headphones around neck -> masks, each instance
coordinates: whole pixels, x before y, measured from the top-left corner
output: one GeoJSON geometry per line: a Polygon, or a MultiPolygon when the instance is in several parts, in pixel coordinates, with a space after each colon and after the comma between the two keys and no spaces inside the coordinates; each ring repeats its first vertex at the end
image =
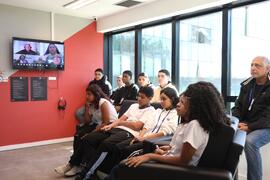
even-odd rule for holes
{"type": "Polygon", "coordinates": [[[67,105],[67,104],[66,100],[62,97],[61,97],[58,102],[58,110],[65,110],[67,105]]]}

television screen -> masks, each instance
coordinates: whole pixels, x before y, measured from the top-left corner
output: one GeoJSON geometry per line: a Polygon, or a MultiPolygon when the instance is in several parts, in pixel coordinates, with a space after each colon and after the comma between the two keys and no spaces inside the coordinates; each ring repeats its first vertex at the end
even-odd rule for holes
{"type": "Polygon", "coordinates": [[[55,41],[36,40],[32,39],[18,38],[14,37],[13,40],[13,52],[12,65],[13,69],[37,69],[42,70],[40,69],[57,70],[64,70],[64,43],[55,41]]]}

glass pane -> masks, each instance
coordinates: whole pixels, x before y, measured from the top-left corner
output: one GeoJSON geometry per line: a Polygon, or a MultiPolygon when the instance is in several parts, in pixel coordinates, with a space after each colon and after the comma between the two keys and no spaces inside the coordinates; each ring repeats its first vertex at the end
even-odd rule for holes
{"type": "Polygon", "coordinates": [[[192,83],[203,80],[212,82],[220,91],[221,89],[221,66],[222,32],[222,16],[221,12],[213,14],[192,18],[186,20],[180,21],[180,85],[179,89],[182,93],[190,83],[192,83]]]}
{"type": "Polygon", "coordinates": [[[171,53],[172,39],[172,35],[171,31],[172,31],[171,23],[167,24],[166,24],[158,26],[142,29],[142,72],[143,72],[147,73],[149,77],[151,82],[155,85],[158,85],[157,80],[157,75],[159,70],[162,69],[167,69],[170,73],[171,71],[171,53]]]}
{"type": "Polygon", "coordinates": [[[270,23],[267,19],[270,15],[270,10],[269,12],[270,5],[270,1],[239,8],[232,10],[232,26],[231,55],[232,59],[231,68],[231,96],[238,96],[240,91],[240,83],[249,77],[250,77],[250,65],[253,58],[257,56],[265,56],[270,57],[270,23]]]}
{"type": "Polygon", "coordinates": [[[113,56],[112,57],[112,75],[113,73],[112,85],[114,88],[117,87],[117,82],[116,84],[117,76],[121,75],[123,71],[127,70],[131,70],[134,74],[134,53],[135,33],[136,32],[132,31],[131,32],[127,32],[119,34],[113,35],[113,40],[112,38],[113,43],[112,52],[113,56]]]}

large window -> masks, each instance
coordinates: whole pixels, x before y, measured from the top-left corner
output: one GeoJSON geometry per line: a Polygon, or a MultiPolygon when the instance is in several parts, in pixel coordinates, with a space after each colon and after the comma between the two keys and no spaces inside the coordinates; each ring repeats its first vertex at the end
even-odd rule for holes
{"type": "Polygon", "coordinates": [[[240,89],[240,83],[249,77],[250,77],[250,65],[253,58],[260,55],[270,57],[270,24],[268,19],[270,16],[270,1],[257,4],[239,8],[232,10],[232,24],[231,57],[231,96],[238,96],[240,89]]]}
{"type": "Polygon", "coordinates": [[[158,21],[148,23],[128,28],[128,31],[121,33],[123,30],[108,33],[105,37],[112,38],[112,51],[108,49],[108,52],[113,52],[107,57],[111,59],[109,75],[114,87],[116,86],[116,76],[120,75],[124,70],[130,70],[133,72],[144,72],[148,74],[152,83],[157,85],[157,72],[161,69],[167,69],[172,73],[172,78],[178,86],[179,91],[183,92],[189,84],[199,81],[210,81],[223,93],[226,101],[234,101],[235,97],[239,94],[241,82],[250,77],[250,64],[253,58],[257,56],[263,56],[270,57],[270,24],[268,20],[270,16],[270,0],[261,2],[253,1],[234,2],[229,5],[221,6],[192,13],[183,14],[158,21]],[[228,47],[223,49],[221,47],[228,47]]]}
{"type": "Polygon", "coordinates": [[[115,87],[117,86],[116,82],[117,78],[117,76],[121,75],[123,71],[127,70],[131,70],[134,74],[134,49],[135,35],[134,31],[129,31],[131,32],[127,32],[119,34],[113,35],[113,40],[112,38],[113,45],[112,50],[113,48],[112,55],[112,86],[115,87]]]}
{"type": "Polygon", "coordinates": [[[148,28],[146,28],[142,29],[142,69],[141,71],[146,73],[149,75],[150,79],[153,84],[157,85],[157,75],[159,70],[162,69],[167,69],[170,73],[171,71],[171,57],[172,35],[172,26],[170,22],[169,24],[165,24],[148,28]]]}
{"type": "Polygon", "coordinates": [[[179,53],[180,61],[180,86],[179,88],[180,92],[184,91],[189,84],[202,80],[207,81],[214,83],[217,88],[221,91],[221,70],[222,36],[222,13],[215,13],[213,14],[207,15],[180,21],[180,49],[179,53]]]}

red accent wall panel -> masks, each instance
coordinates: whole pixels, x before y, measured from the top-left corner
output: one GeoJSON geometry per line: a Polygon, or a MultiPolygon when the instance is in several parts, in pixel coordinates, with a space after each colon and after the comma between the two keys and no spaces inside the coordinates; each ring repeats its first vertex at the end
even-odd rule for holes
{"type": "Polygon", "coordinates": [[[10,102],[10,82],[6,83],[0,83],[0,146],[24,143],[68,137],[73,136],[75,130],[75,126],[77,122],[74,115],[77,108],[83,105],[85,97],[85,89],[90,80],[93,79],[94,71],[97,68],[103,67],[103,34],[96,32],[96,23],[94,22],[70,37],[65,42],[65,71],[19,71],[11,76],[22,76],[29,77],[29,101],[19,102],[10,102]],[[57,78],[57,80],[48,80],[48,101],[30,101],[30,77],[48,77],[52,76],[57,78]],[[57,108],[59,97],[64,97],[68,103],[65,111],[59,111],[57,108]]]}

